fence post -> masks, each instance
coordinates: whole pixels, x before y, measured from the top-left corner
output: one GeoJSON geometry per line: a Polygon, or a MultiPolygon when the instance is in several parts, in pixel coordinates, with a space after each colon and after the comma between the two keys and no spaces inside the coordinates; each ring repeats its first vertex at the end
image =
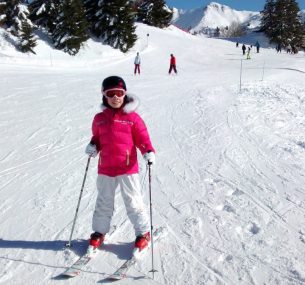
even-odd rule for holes
{"type": "Polygon", "coordinates": [[[241,93],[242,79],[242,73],[243,66],[242,62],[243,64],[243,59],[241,59],[240,73],[240,91],[241,93]]]}

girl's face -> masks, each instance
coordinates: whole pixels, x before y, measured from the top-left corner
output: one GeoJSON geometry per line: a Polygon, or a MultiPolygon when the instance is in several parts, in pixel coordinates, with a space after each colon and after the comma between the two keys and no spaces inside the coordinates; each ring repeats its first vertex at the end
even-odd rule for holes
{"type": "Polygon", "coordinates": [[[111,107],[116,109],[121,107],[122,106],[124,102],[124,98],[126,94],[126,91],[121,89],[113,88],[115,89],[112,89],[108,90],[103,93],[106,98],[108,103],[111,107]]]}
{"type": "Polygon", "coordinates": [[[124,101],[124,97],[119,97],[115,96],[112,98],[107,98],[107,101],[108,103],[111,107],[116,109],[121,107],[124,101]]]}

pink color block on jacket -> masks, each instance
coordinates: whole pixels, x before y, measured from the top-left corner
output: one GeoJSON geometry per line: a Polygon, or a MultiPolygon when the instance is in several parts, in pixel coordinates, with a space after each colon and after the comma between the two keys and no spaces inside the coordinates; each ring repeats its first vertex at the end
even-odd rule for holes
{"type": "Polygon", "coordinates": [[[138,148],[143,155],[148,151],[154,151],[146,126],[142,119],[135,111],[139,104],[139,100],[134,96],[128,95],[130,102],[125,105],[122,109],[115,110],[102,105],[102,112],[95,115],[92,126],[92,131],[93,135],[91,142],[95,144],[99,153],[98,174],[101,174],[113,177],[126,174],[133,174],[138,173],[138,164],[136,147],[138,148]]]}

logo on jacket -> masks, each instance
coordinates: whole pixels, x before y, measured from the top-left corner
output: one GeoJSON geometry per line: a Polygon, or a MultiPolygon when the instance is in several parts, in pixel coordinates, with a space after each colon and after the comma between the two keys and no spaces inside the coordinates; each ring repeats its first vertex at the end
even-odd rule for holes
{"type": "Polygon", "coordinates": [[[123,120],[118,120],[116,119],[113,121],[119,123],[124,124],[133,125],[134,123],[135,122],[123,120]]]}

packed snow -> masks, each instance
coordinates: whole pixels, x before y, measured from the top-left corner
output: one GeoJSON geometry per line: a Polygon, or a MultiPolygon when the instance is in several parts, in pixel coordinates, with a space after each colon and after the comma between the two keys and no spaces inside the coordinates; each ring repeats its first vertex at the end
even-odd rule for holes
{"type": "MultiPolygon", "coordinates": [[[[8,39],[0,38],[0,101],[0,176],[1,212],[0,259],[0,284],[85,284],[108,283],[107,279],[131,254],[135,237],[120,196],[116,200],[116,208],[111,230],[103,250],[84,269],[79,276],[69,280],[56,278],[84,252],[91,232],[91,221],[97,192],[95,188],[97,161],[93,160],[90,165],[70,250],[64,248],[69,237],[87,161],[84,150],[91,137],[91,122],[101,103],[100,85],[103,79],[111,74],[124,77],[129,92],[136,94],[141,100],[139,112],[144,118],[157,154],[157,162],[152,171],[153,227],[165,227],[166,233],[154,246],[155,276],[152,280],[150,252],[128,272],[127,278],[116,284],[233,285],[294,285],[305,284],[305,122],[305,56],[303,52],[293,55],[284,53],[278,54],[272,48],[262,48],[258,54],[253,48],[250,61],[243,58],[240,45],[237,49],[234,42],[192,36],[172,26],[163,30],[139,24],[137,28],[138,40],[135,47],[127,55],[90,39],[81,53],[73,57],[54,49],[45,41],[40,40],[36,49],[37,55],[24,55],[15,50],[8,39]],[[141,76],[133,76],[133,61],[137,51],[141,52],[141,76]],[[178,75],[168,75],[170,53],[176,55],[178,75]]],[[[148,180],[146,167],[140,155],[142,193],[148,206],[148,180]]]]}

